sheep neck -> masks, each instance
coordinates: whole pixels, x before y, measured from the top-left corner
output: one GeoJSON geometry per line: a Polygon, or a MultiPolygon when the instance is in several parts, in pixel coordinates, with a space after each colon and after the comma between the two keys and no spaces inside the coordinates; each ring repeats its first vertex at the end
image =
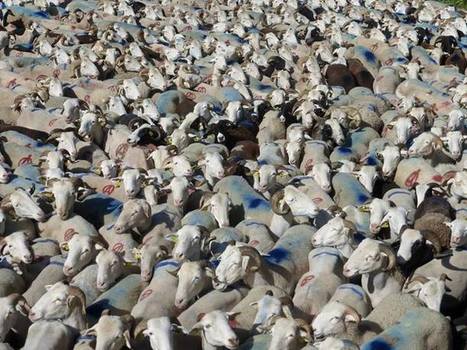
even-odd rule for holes
{"type": "Polygon", "coordinates": [[[80,330],[80,331],[86,329],[86,320],[81,311],[81,306],[73,308],[70,314],[67,318],[63,320],[63,324],[64,324],[73,328],[80,330]]]}
{"type": "Polygon", "coordinates": [[[218,347],[213,345],[208,342],[205,336],[204,331],[202,333],[201,339],[202,337],[202,349],[205,350],[220,350],[224,348],[222,347],[218,347]]]}

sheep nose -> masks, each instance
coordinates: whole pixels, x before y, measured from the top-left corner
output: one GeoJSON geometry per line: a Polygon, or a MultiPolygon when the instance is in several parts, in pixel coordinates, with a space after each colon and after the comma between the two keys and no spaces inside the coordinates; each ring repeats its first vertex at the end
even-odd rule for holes
{"type": "Polygon", "coordinates": [[[66,266],[66,264],[63,268],[63,270],[64,274],[68,276],[69,275],[73,272],[73,267],[69,266],[66,266]]]}
{"type": "Polygon", "coordinates": [[[146,282],[150,280],[151,278],[151,273],[152,272],[148,271],[145,270],[141,272],[141,274],[142,280],[146,282]]]}
{"type": "Polygon", "coordinates": [[[183,200],[174,200],[174,202],[175,206],[179,207],[182,206],[183,202],[183,200]]]}
{"type": "Polygon", "coordinates": [[[371,233],[377,233],[379,231],[380,227],[380,225],[378,224],[372,224],[371,223],[370,228],[371,233]]]}
{"type": "Polygon", "coordinates": [[[229,341],[228,342],[230,346],[234,347],[238,347],[239,343],[239,342],[238,338],[231,338],[227,340],[229,341]]]}
{"type": "Polygon", "coordinates": [[[31,254],[28,254],[23,256],[23,260],[24,260],[26,264],[28,264],[32,262],[33,258],[31,254]]]}
{"type": "Polygon", "coordinates": [[[401,256],[397,255],[397,256],[396,260],[398,264],[405,264],[407,261],[401,256]]]}
{"type": "Polygon", "coordinates": [[[452,236],[451,240],[455,243],[460,243],[461,239],[461,237],[456,237],[452,236]]]}
{"type": "Polygon", "coordinates": [[[182,260],[184,257],[184,253],[175,253],[174,255],[175,259],[182,260]]]}

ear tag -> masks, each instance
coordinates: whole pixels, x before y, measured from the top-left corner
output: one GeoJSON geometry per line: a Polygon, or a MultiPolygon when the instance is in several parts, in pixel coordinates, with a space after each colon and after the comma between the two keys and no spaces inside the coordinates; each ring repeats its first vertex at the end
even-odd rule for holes
{"type": "Polygon", "coordinates": [[[382,224],[381,227],[382,228],[388,228],[389,227],[389,223],[387,222],[386,222],[382,224]]]}
{"type": "Polygon", "coordinates": [[[122,184],[122,180],[118,179],[120,180],[116,180],[115,182],[115,186],[116,188],[120,188],[122,184]]]}
{"type": "Polygon", "coordinates": [[[61,246],[62,250],[65,251],[69,251],[69,247],[68,243],[63,243],[61,246]]]}
{"type": "Polygon", "coordinates": [[[138,261],[140,261],[142,256],[141,251],[136,249],[133,249],[132,252],[133,257],[138,261]]]}

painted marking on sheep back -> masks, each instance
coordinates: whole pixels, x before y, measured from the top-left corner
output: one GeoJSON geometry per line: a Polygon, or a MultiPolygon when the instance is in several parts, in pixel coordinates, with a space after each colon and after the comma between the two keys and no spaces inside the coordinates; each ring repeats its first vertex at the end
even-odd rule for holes
{"type": "Polygon", "coordinates": [[[405,182],[405,186],[408,188],[412,188],[416,183],[419,177],[421,170],[422,169],[417,169],[408,176],[405,182]]]}
{"type": "Polygon", "coordinates": [[[268,262],[275,264],[279,264],[283,261],[289,258],[290,254],[291,253],[287,250],[279,247],[270,251],[266,257],[265,257],[268,262]]]}
{"type": "Polygon", "coordinates": [[[150,296],[153,292],[153,290],[149,288],[150,289],[146,289],[141,295],[138,301],[141,301],[145,299],[150,296]]]}
{"type": "Polygon", "coordinates": [[[311,275],[306,276],[300,283],[300,287],[303,287],[313,280],[315,277],[316,276],[309,274],[311,275]]]}
{"type": "Polygon", "coordinates": [[[102,193],[104,193],[108,195],[110,195],[114,192],[115,188],[115,186],[111,184],[107,185],[105,185],[102,189],[102,193]]]}
{"type": "Polygon", "coordinates": [[[260,198],[247,198],[246,200],[248,209],[267,209],[270,207],[268,202],[260,198]]]}
{"type": "Polygon", "coordinates": [[[122,252],[124,247],[123,243],[119,242],[117,243],[115,243],[112,247],[112,251],[116,253],[122,252]]]}
{"type": "Polygon", "coordinates": [[[29,164],[33,163],[32,162],[32,154],[30,154],[22,158],[18,161],[18,166],[29,164]]]}
{"type": "Polygon", "coordinates": [[[390,350],[392,349],[391,345],[386,342],[386,341],[378,339],[374,339],[376,340],[373,340],[369,343],[363,346],[362,350],[390,350]]]}
{"type": "Polygon", "coordinates": [[[78,232],[77,232],[72,228],[68,228],[64,233],[64,239],[65,241],[69,241],[75,234],[78,234],[78,232]]]}

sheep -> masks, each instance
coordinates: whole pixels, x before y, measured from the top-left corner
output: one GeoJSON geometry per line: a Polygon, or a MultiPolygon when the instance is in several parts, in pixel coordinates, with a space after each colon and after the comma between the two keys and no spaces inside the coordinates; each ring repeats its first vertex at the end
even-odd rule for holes
{"type": "Polygon", "coordinates": [[[368,350],[380,348],[381,346],[388,347],[392,349],[403,349],[409,347],[412,349],[427,349],[425,348],[450,349],[452,346],[452,337],[449,322],[446,318],[439,313],[422,307],[411,310],[401,318],[399,323],[387,329],[373,339],[367,342],[362,345],[362,350],[368,350]]]}
{"type": "Polygon", "coordinates": [[[144,335],[148,337],[153,350],[158,349],[168,349],[181,350],[189,347],[196,350],[201,348],[201,338],[194,336],[186,335],[182,333],[176,333],[173,331],[174,325],[170,323],[170,319],[167,317],[159,317],[148,320],[147,327],[143,332],[144,335]]]}
{"type": "Polygon", "coordinates": [[[132,322],[131,317],[119,316],[113,316],[104,311],[96,324],[84,332],[85,335],[96,335],[96,349],[112,349],[119,350],[125,346],[131,349],[130,336],[130,331],[132,322]]]}
{"type": "Polygon", "coordinates": [[[451,237],[450,244],[451,248],[456,248],[465,246],[467,243],[466,236],[467,238],[467,223],[466,219],[458,218],[456,218],[456,219],[450,222],[445,222],[444,224],[451,229],[451,237]]]}
{"type": "Polygon", "coordinates": [[[294,306],[305,314],[310,315],[310,319],[319,312],[323,306],[327,303],[334,293],[337,288],[345,281],[342,275],[342,267],[343,263],[342,258],[338,250],[334,248],[324,247],[312,249],[308,257],[309,261],[310,270],[302,276],[298,282],[294,292],[293,301],[294,306]]]}
{"type": "Polygon", "coordinates": [[[344,276],[349,277],[362,274],[362,286],[370,298],[374,308],[383,298],[391,293],[397,292],[401,290],[403,282],[403,278],[395,263],[396,259],[395,253],[385,244],[373,239],[367,238],[361,242],[357,248],[352,254],[344,266],[344,276]]]}
{"type": "Polygon", "coordinates": [[[181,309],[185,309],[190,302],[197,296],[204,291],[209,289],[212,284],[210,277],[211,272],[204,262],[184,262],[180,267],[177,273],[178,283],[177,290],[175,296],[175,307],[181,309]]]}
{"type": "Polygon", "coordinates": [[[29,312],[29,319],[33,322],[41,320],[60,320],[65,324],[79,331],[84,330],[86,325],[86,312],[85,307],[86,303],[84,293],[78,288],[67,285],[62,282],[58,282],[53,285],[46,286],[46,293],[40,297],[38,301],[32,306],[29,312]]]}
{"type": "Polygon", "coordinates": [[[4,342],[9,332],[13,332],[24,338],[27,334],[27,329],[30,325],[27,320],[27,316],[30,308],[25,299],[20,294],[10,294],[10,295],[0,298],[0,310],[3,322],[0,326],[0,340],[4,342]]]}
{"type": "Polygon", "coordinates": [[[465,290],[467,282],[465,277],[460,271],[465,265],[465,258],[466,254],[465,251],[453,251],[453,255],[432,260],[421,266],[416,269],[413,274],[413,278],[419,276],[439,278],[442,274],[446,274],[450,278],[445,280],[446,288],[446,302],[442,304],[442,308],[446,308],[447,311],[465,300],[465,290]]]}
{"type": "Polygon", "coordinates": [[[236,349],[239,344],[239,340],[237,336],[231,328],[228,321],[233,319],[236,315],[217,310],[215,310],[208,313],[199,315],[197,323],[193,326],[191,331],[200,329],[203,349],[218,349],[225,346],[228,349],[236,349]]]}
{"type": "Polygon", "coordinates": [[[251,285],[257,285],[272,284],[290,292],[293,288],[299,277],[306,271],[307,257],[311,247],[310,238],[315,231],[311,226],[299,225],[289,228],[268,254],[268,258],[264,259],[259,254],[254,248],[246,246],[228,246],[221,256],[221,261],[216,269],[213,284],[216,289],[225,290],[226,287],[241,279],[251,285]],[[240,267],[242,271],[232,269],[231,265],[235,260],[243,261],[250,266],[240,267]],[[291,256],[289,255],[293,248],[294,254],[291,256]]]}
{"type": "Polygon", "coordinates": [[[236,305],[247,295],[249,289],[243,286],[238,286],[240,287],[230,289],[223,291],[214,290],[201,297],[189,307],[178,315],[177,319],[185,330],[190,330],[197,321],[197,317],[200,313],[218,310],[230,311],[236,305]]]}
{"type": "Polygon", "coordinates": [[[327,304],[319,314],[315,318],[312,323],[315,339],[321,339],[332,336],[341,339],[347,339],[359,345],[373,337],[389,327],[397,323],[402,316],[407,312],[423,305],[416,297],[403,293],[394,293],[386,297],[371,311],[367,317],[363,319],[352,307],[336,301],[327,304]],[[335,319],[334,323],[330,323],[333,318],[335,319]]]}
{"type": "Polygon", "coordinates": [[[440,313],[440,309],[443,296],[446,291],[445,283],[448,278],[446,274],[442,274],[439,278],[434,278],[432,277],[428,278],[421,276],[407,280],[403,288],[403,291],[409,293],[415,293],[420,300],[429,308],[440,313]]]}
{"type": "Polygon", "coordinates": [[[62,322],[54,320],[50,321],[48,320],[41,320],[33,323],[28,330],[28,334],[23,349],[28,350],[39,348],[51,350],[58,348],[68,349],[72,349],[77,332],[62,322]]]}

